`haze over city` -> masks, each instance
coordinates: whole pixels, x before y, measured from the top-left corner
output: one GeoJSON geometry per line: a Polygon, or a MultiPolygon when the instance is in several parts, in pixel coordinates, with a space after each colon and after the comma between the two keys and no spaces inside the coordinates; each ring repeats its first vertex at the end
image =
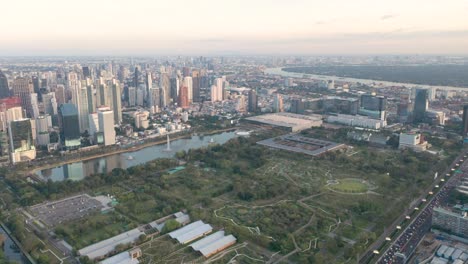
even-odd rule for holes
{"type": "Polygon", "coordinates": [[[215,54],[222,55],[257,54],[261,55],[282,54],[402,54],[414,53],[423,54],[468,54],[468,2],[463,0],[453,0],[449,2],[433,0],[428,1],[416,0],[379,1],[365,0],[352,1],[262,0],[219,1],[213,0],[189,1],[151,1],[147,0],[127,1],[96,1],[86,0],[70,4],[57,0],[33,1],[2,1],[0,55],[8,56],[13,55],[169,55],[215,54]]]}

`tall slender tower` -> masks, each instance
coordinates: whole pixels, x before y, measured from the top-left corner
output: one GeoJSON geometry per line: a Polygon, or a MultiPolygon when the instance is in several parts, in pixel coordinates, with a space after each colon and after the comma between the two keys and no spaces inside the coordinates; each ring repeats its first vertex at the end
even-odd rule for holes
{"type": "Polygon", "coordinates": [[[0,99],[3,98],[9,97],[10,95],[10,91],[8,85],[8,80],[5,74],[0,70],[0,99]]]}
{"type": "Polygon", "coordinates": [[[121,88],[120,84],[114,78],[112,86],[112,93],[113,109],[114,119],[114,123],[117,124],[121,123],[122,119],[122,113],[121,96],[122,98],[121,88]]]}

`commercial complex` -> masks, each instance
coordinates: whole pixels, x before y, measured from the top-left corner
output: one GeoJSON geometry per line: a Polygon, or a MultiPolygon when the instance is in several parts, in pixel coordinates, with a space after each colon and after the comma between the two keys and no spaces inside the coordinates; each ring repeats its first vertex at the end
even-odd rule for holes
{"type": "Polygon", "coordinates": [[[349,126],[365,128],[374,129],[380,129],[386,126],[387,124],[385,120],[369,118],[370,117],[355,115],[350,115],[339,114],[335,115],[331,115],[326,118],[327,122],[332,123],[336,123],[345,125],[349,126]]]}
{"type": "Polygon", "coordinates": [[[432,226],[437,229],[441,229],[442,231],[446,231],[452,234],[460,236],[466,238],[468,237],[468,218],[466,212],[455,212],[445,209],[441,207],[435,207],[433,211],[432,222],[432,226]]]}
{"type": "Polygon", "coordinates": [[[247,121],[285,128],[291,132],[295,132],[313,127],[318,127],[322,125],[322,115],[302,115],[290,113],[282,113],[278,113],[261,115],[252,117],[246,118],[247,121]]]}
{"type": "Polygon", "coordinates": [[[10,153],[11,157],[12,164],[23,161],[32,160],[36,158],[36,149],[33,143],[33,134],[31,121],[28,117],[23,119],[20,119],[9,122],[10,153]]]}
{"type": "Polygon", "coordinates": [[[79,117],[77,107],[73,104],[62,104],[59,108],[59,119],[60,133],[61,139],[63,146],[69,149],[73,149],[77,148],[81,145],[80,138],[79,117]]]}

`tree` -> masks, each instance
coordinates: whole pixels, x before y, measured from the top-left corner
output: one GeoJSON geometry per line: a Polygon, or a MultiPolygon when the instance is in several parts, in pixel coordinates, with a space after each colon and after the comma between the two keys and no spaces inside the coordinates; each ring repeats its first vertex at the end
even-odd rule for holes
{"type": "Polygon", "coordinates": [[[166,221],[163,228],[161,232],[162,233],[164,234],[172,231],[180,227],[181,226],[180,223],[173,219],[170,219],[166,221]]]}

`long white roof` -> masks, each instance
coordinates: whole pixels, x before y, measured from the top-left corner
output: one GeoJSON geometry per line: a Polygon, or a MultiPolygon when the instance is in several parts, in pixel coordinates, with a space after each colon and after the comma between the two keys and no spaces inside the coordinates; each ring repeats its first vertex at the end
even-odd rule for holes
{"type": "Polygon", "coordinates": [[[204,224],[204,225],[197,227],[186,233],[179,235],[181,236],[176,237],[179,243],[184,244],[188,242],[192,241],[197,238],[203,235],[204,234],[211,232],[213,228],[208,224],[204,224]]]}
{"type": "Polygon", "coordinates": [[[211,243],[204,247],[199,250],[205,257],[208,257],[214,253],[234,242],[236,242],[236,238],[232,235],[228,235],[230,236],[226,236],[212,243],[211,243]]]}
{"type": "Polygon", "coordinates": [[[183,227],[169,233],[169,236],[172,238],[176,238],[185,233],[187,233],[196,228],[205,224],[200,220],[193,223],[187,225],[183,227]]]}
{"type": "Polygon", "coordinates": [[[105,255],[113,251],[118,244],[122,244],[131,243],[135,241],[138,237],[144,233],[136,228],[129,231],[110,238],[91,245],[81,249],[78,251],[80,255],[84,256],[88,256],[91,260],[105,255]]]}
{"type": "Polygon", "coordinates": [[[219,231],[217,232],[212,234],[190,245],[195,251],[199,251],[202,248],[224,237],[225,232],[223,231],[219,231]]]}
{"type": "Polygon", "coordinates": [[[129,252],[127,251],[121,253],[106,259],[98,263],[103,264],[137,264],[140,262],[136,259],[132,259],[129,252]]]}

